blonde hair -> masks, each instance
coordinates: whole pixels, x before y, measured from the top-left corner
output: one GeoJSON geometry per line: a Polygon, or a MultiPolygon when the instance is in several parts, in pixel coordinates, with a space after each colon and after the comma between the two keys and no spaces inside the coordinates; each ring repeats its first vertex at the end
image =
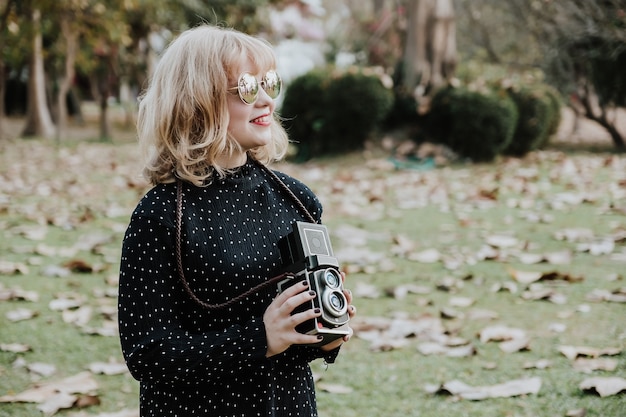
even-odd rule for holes
{"type": "MultiPolygon", "coordinates": [[[[240,149],[238,143],[228,134],[229,114],[227,104],[228,87],[235,82],[239,74],[233,74],[249,59],[255,71],[260,72],[276,68],[276,59],[270,44],[263,40],[231,29],[207,25],[201,25],[184,32],[169,45],[161,57],[147,89],[140,99],[137,123],[138,138],[145,160],[143,174],[153,184],[173,182],[177,177],[197,185],[208,185],[214,172],[222,176],[228,171],[217,163],[217,158],[240,149]]],[[[281,159],[285,155],[288,144],[287,135],[276,113],[271,126],[272,142],[249,151],[252,157],[265,164],[281,159]]]]}

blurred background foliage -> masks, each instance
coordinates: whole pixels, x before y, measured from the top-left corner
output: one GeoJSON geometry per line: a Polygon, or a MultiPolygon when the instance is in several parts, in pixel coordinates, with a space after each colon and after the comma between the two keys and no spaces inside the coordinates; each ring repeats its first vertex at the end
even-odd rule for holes
{"type": "MultiPolygon", "coordinates": [[[[279,111],[285,118],[299,159],[360,149],[386,131],[400,131],[417,143],[428,141],[445,144],[462,157],[485,162],[502,153],[518,156],[547,145],[559,122],[561,105],[570,106],[579,117],[586,117],[606,129],[617,150],[624,150],[624,132],[619,132],[614,116],[616,109],[626,106],[626,2],[622,0],[145,0],[0,0],[0,95],[0,121],[8,116],[26,118],[20,137],[64,138],[72,124],[81,123],[84,103],[97,103],[100,138],[111,139],[109,107],[118,106],[125,110],[129,129],[132,125],[136,102],[162,49],[181,31],[204,22],[232,27],[270,40],[275,46],[287,92],[280,98],[279,111]],[[492,109],[510,108],[511,101],[516,108],[514,113],[492,109]],[[477,114],[490,115],[480,122],[475,119],[477,114]]],[[[9,137],[0,123],[2,138],[9,137]]]]}

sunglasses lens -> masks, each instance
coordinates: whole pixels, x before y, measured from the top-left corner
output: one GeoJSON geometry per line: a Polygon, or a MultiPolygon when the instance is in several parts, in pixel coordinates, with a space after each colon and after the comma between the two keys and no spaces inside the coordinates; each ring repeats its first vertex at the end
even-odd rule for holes
{"type": "Polygon", "coordinates": [[[263,82],[263,87],[266,93],[273,99],[277,98],[280,93],[282,86],[282,81],[278,73],[272,70],[267,72],[264,77],[263,82]]]}
{"type": "Polygon", "coordinates": [[[240,76],[238,83],[238,92],[241,99],[244,103],[249,104],[253,104],[256,100],[258,96],[259,88],[257,79],[253,75],[248,73],[245,73],[240,76]]]}

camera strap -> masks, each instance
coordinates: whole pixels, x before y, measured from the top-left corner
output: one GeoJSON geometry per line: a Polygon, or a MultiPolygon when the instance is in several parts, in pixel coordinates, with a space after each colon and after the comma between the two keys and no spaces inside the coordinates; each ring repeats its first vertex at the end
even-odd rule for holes
{"type": "MultiPolygon", "coordinates": [[[[182,225],[183,203],[183,181],[177,177],[176,210],[175,228],[176,226],[175,247],[177,266],[179,278],[185,291],[194,302],[203,308],[209,310],[219,310],[232,305],[247,297],[288,277],[293,277],[294,274],[287,272],[274,277],[262,283],[223,303],[218,303],[214,304],[208,303],[198,298],[189,285],[184,274],[182,260],[182,225]]],[[[289,188],[269,167],[252,158],[252,161],[256,164],[278,185],[280,189],[290,197],[309,222],[313,223],[317,223],[314,218],[300,200],[289,188]]]]}

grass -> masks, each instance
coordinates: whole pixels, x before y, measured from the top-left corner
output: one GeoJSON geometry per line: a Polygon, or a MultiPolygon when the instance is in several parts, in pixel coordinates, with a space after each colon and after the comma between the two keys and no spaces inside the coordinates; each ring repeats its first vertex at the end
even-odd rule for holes
{"type": "MultiPolygon", "coordinates": [[[[325,205],[325,217],[337,254],[351,245],[337,233],[345,224],[366,232],[367,240],[359,250],[391,262],[393,269],[385,272],[372,260],[370,272],[349,273],[348,286],[355,289],[366,283],[383,290],[406,284],[419,284],[431,290],[426,294],[410,294],[401,300],[386,296],[356,299],[359,321],[374,317],[438,315],[454,295],[475,299],[472,308],[456,308],[463,313],[476,308],[496,311],[499,317],[491,322],[460,318],[443,321],[446,329],[474,342],[478,355],[465,358],[421,355],[416,348],[419,341],[412,339],[407,347],[387,352],[371,352],[369,342],[357,336],[345,346],[337,362],[327,367],[317,361],[311,366],[323,383],[350,387],[348,395],[317,390],[321,417],[384,416],[388,417],[493,416],[513,417],[564,416],[571,410],[587,409],[587,416],[625,416],[626,412],[624,393],[604,398],[579,390],[579,383],[589,376],[573,369],[571,362],[556,350],[559,345],[626,348],[626,310],[623,303],[591,302],[586,298],[593,289],[614,290],[624,286],[624,263],[610,256],[575,251],[577,243],[555,239],[555,233],[566,228],[589,228],[598,239],[626,228],[626,192],[626,159],[619,155],[552,150],[532,155],[523,160],[504,160],[488,165],[459,165],[428,171],[395,171],[384,168],[384,155],[322,159],[302,166],[283,165],[281,169],[302,179],[314,189],[325,205]],[[528,376],[542,377],[542,387],[538,395],[471,401],[427,393],[423,387],[457,379],[473,386],[496,384],[528,376]],[[520,292],[492,291],[493,285],[511,282],[510,270],[554,271],[584,278],[580,283],[548,282],[544,284],[567,296],[565,304],[524,300],[520,292]],[[514,250],[536,253],[570,250],[573,254],[570,264],[521,264],[511,249],[503,260],[470,261],[488,236],[499,233],[515,236],[521,244],[514,250]],[[494,342],[481,343],[476,336],[483,327],[496,323],[522,328],[531,336],[530,351],[503,353],[494,342]],[[414,242],[416,251],[435,247],[445,258],[459,261],[454,269],[440,262],[422,264],[392,253],[394,238],[401,235],[414,242]],[[555,197],[569,194],[587,195],[590,201],[578,204],[559,204],[555,197]],[[548,358],[553,365],[546,369],[524,369],[524,364],[548,358]],[[460,285],[449,291],[438,290],[438,284],[449,277],[460,285]],[[551,215],[548,222],[529,222],[529,215],[551,215]],[[566,325],[562,334],[550,330],[552,322],[566,325]]],[[[39,301],[0,301],[0,343],[24,343],[33,349],[25,353],[0,352],[0,396],[23,391],[36,382],[64,378],[85,370],[90,363],[122,360],[117,338],[84,334],[73,324],[64,323],[61,312],[50,310],[49,303],[59,294],[79,294],[97,311],[89,325],[97,327],[105,321],[99,310],[116,306],[114,297],[95,296],[115,287],[121,238],[130,213],[145,188],[137,180],[137,155],[134,143],[83,143],[56,147],[37,140],[8,143],[0,155],[0,261],[26,263],[27,274],[0,275],[2,287],[37,291],[39,301]],[[73,273],[66,277],[45,276],[46,267],[62,265],[69,259],[78,259],[100,268],[94,273],[73,273]],[[107,238],[101,244],[66,257],[64,252],[86,237],[97,235],[107,238]],[[56,372],[47,378],[34,376],[18,362],[55,364],[56,372]],[[35,318],[14,323],[5,319],[8,312],[23,307],[39,312],[35,318]],[[43,240],[32,240],[27,231],[44,229],[43,240]]],[[[111,376],[97,375],[100,403],[83,411],[93,415],[137,407],[138,385],[128,374],[111,376]]],[[[0,416],[25,417],[39,414],[35,404],[0,404],[0,416]]],[[[594,371],[593,376],[626,376],[626,352],[621,352],[616,372],[594,371]]],[[[624,241],[618,241],[613,253],[625,253],[624,241]]],[[[70,415],[77,410],[65,410],[58,415],[70,415]]]]}

